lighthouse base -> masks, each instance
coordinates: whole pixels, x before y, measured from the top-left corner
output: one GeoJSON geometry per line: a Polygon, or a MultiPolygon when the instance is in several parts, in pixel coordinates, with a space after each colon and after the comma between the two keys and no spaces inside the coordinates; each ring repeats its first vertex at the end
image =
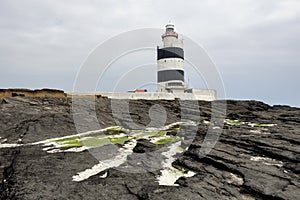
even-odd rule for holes
{"type": "Polygon", "coordinates": [[[172,100],[176,99],[185,100],[197,100],[212,101],[217,100],[217,94],[215,90],[209,89],[191,89],[186,91],[189,93],[176,93],[154,92],[145,92],[141,93],[129,92],[87,92],[81,93],[73,92],[67,93],[68,97],[77,96],[97,96],[106,97],[112,99],[132,99],[136,100],[140,99],[149,100],[172,100]]]}

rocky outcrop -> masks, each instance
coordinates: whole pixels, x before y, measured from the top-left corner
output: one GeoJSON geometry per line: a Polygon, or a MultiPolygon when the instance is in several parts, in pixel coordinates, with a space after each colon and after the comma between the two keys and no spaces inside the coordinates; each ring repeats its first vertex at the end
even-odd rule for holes
{"type": "Polygon", "coordinates": [[[0,98],[14,97],[18,96],[25,97],[50,97],[63,98],[68,96],[62,90],[48,89],[33,90],[20,88],[21,89],[15,88],[13,89],[0,89],[0,98]]]}
{"type": "MultiPolygon", "coordinates": [[[[270,106],[261,102],[253,101],[235,101],[231,100],[214,102],[220,104],[227,104],[227,114],[218,141],[210,153],[203,158],[201,148],[208,129],[212,131],[221,130],[211,121],[212,111],[210,102],[200,101],[199,105],[201,118],[197,123],[197,134],[189,148],[171,164],[176,168],[193,171],[195,175],[188,177],[183,176],[176,181],[177,186],[158,185],[157,177],[161,174],[161,170],[145,173],[128,173],[112,168],[107,169],[82,181],[73,181],[72,177],[78,172],[86,170],[99,163],[97,159],[88,151],[48,153],[41,144],[33,145],[27,145],[44,140],[77,134],[71,110],[71,99],[47,97],[38,98],[18,96],[0,99],[0,180],[0,199],[134,199],[248,199],[297,199],[300,195],[300,180],[299,176],[300,168],[300,109],[286,106],[270,106]]],[[[158,101],[132,100],[129,107],[132,120],[141,125],[146,125],[150,122],[149,111],[150,107],[158,104],[166,109],[167,115],[167,124],[180,121],[181,115],[180,102],[163,100],[158,101]]],[[[116,125],[115,117],[112,113],[110,99],[96,98],[96,111],[99,122],[102,128],[116,125]]],[[[140,139],[133,150],[136,153],[153,152],[165,145],[159,146],[151,143],[146,139],[140,139]]],[[[176,130],[167,131],[167,136],[176,136],[176,130]]],[[[189,115],[198,113],[190,107],[189,115]]],[[[87,122],[86,129],[90,130],[87,122]]]]}

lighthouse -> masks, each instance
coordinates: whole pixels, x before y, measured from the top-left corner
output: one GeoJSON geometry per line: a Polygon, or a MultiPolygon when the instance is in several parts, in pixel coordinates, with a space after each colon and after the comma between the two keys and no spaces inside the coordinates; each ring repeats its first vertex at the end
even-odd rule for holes
{"type": "Polygon", "coordinates": [[[157,88],[157,92],[180,93],[184,93],[185,89],[186,89],[185,85],[184,76],[184,55],[183,44],[182,40],[178,39],[178,35],[174,29],[174,25],[170,23],[167,23],[165,32],[162,36],[163,47],[157,47],[157,88]]]}

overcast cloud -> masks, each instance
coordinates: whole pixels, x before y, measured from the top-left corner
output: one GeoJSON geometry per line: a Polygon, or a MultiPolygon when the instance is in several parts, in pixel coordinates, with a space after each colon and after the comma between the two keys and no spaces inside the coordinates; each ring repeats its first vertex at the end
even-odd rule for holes
{"type": "Polygon", "coordinates": [[[196,0],[186,1],[174,0],[170,1],[128,0],[111,0],[107,1],[85,0],[0,0],[0,88],[16,87],[37,88],[56,88],[71,91],[76,74],[80,66],[89,53],[100,43],[120,33],[140,28],[163,28],[170,19],[175,25],[177,31],[191,38],[205,48],[218,67],[224,81],[227,98],[242,99],[255,99],[264,101],[271,104],[287,104],[300,107],[300,79],[300,0],[196,0]]]}

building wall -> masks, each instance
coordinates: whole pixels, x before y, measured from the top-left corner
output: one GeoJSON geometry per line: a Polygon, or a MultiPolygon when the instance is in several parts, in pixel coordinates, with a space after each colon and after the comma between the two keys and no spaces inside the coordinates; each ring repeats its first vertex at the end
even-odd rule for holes
{"type": "Polygon", "coordinates": [[[181,99],[182,100],[199,100],[212,101],[217,99],[216,91],[214,90],[197,89],[197,93],[176,93],[154,92],[138,93],[118,92],[105,92],[75,93],[67,93],[68,97],[72,98],[74,95],[74,97],[87,96],[97,96],[106,97],[112,99],[131,99],[136,100],[140,99],[151,100],[173,100],[177,98],[181,99]]]}
{"type": "Polygon", "coordinates": [[[171,65],[172,67],[171,69],[177,70],[175,69],[184,70],[184,60],[179,58],[164,58],[166,59],[161,59],[157,61],[158,65],[158,71],[163,70],[169,70],[170,68],[171,65]]]}
{"type": "Polygon", "coordinates": [[[183,43],[182,40],[180,40],[175,37],[170,37],[171,36],[167,37],[164,37],[163,40],[163,47],[181,47],[181,48],[183,47],[183,43]]]}

